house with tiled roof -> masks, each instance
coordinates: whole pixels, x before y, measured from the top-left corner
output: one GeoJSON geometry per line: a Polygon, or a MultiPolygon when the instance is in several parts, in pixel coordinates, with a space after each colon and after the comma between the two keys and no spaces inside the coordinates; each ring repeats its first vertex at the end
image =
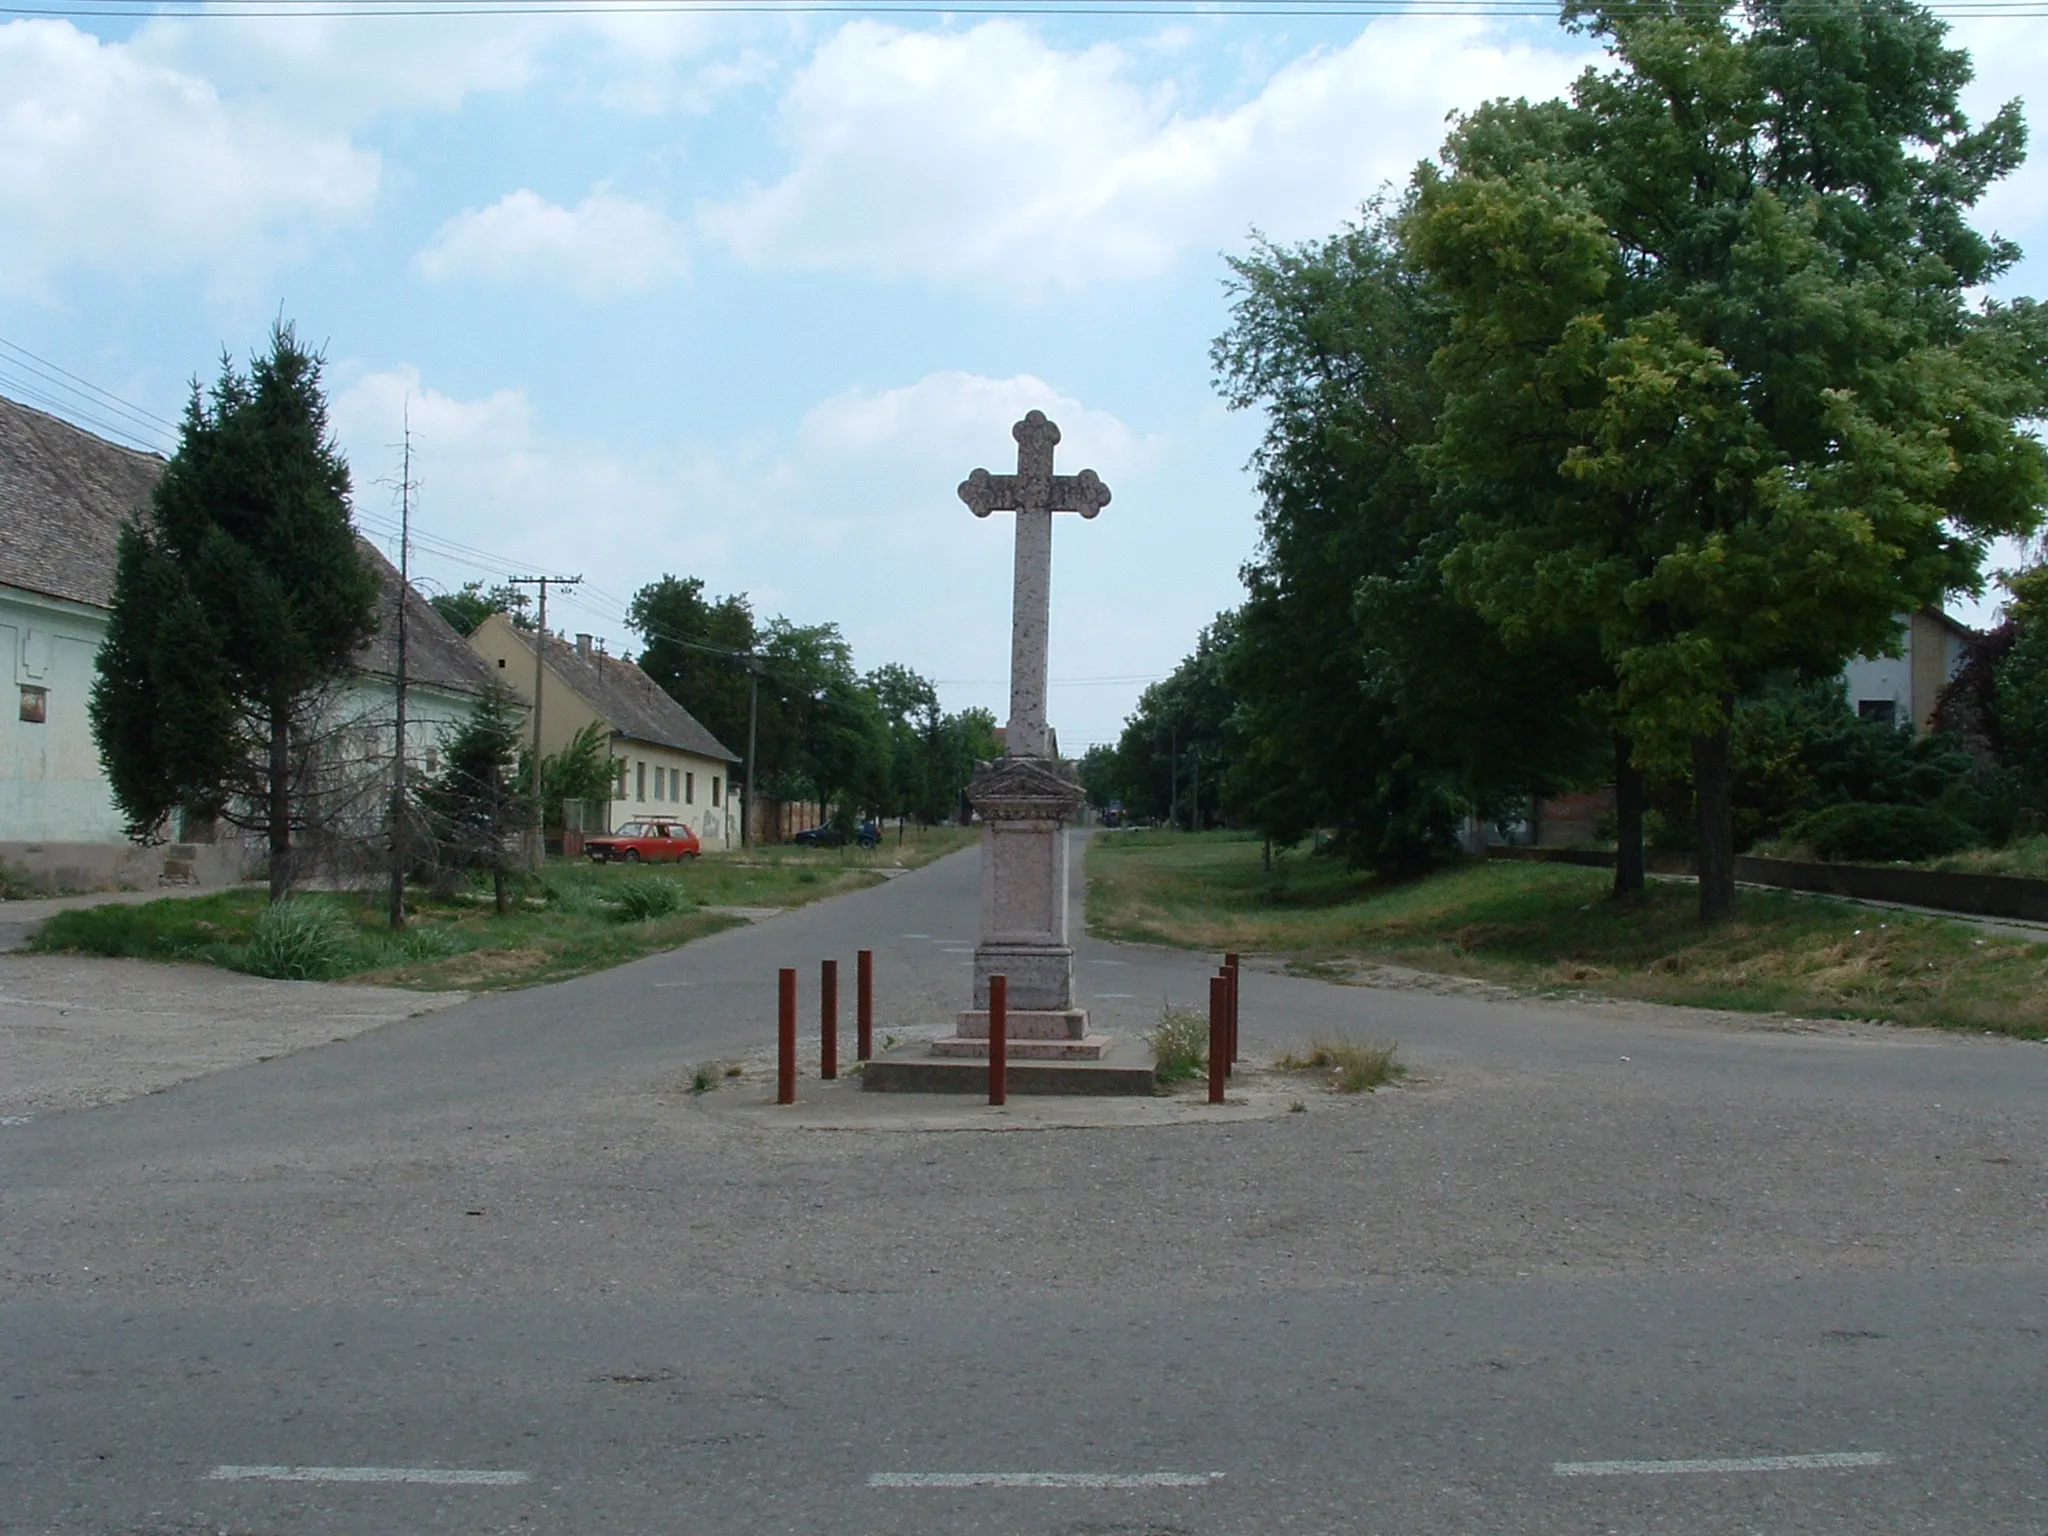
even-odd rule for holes
{"type": "MultiPolygon", "coordinates": [[[[0,665],[8,669],[0,702],[0,861],[43,884],[82,888],[154,885],[166,868],[166,849],[140,849],[127,839],[91,734],[88,701],[112,605],[117,542],[123,524],[145,511],[167,461],[109,441],[51,415],[0,396],[0,665]]],[[[343,771],[364,783],[364,807],[375,805],[374,780],[390,769],[395,720],[396,618],[402,589],[406,603],[409,761],[431,768],[440,733],[465,716],[493,680],[490,670],[417,592],[405,589],[390,562],[365,541],[360,547],[380,578],[382,622],[358,654],[356,671],[325,704],[330,734],[347,745],[343,771]]],[[[244,874],[244,850],[224,844],[210,847],[172,846],[175,872],[218,880],[244,874]]]]}
{"type": "MultiPolygon", "coordinates": [[[[542,753],[552,756],[594,722],[601,725],[612,765],[613,791],[603,827],[585,830],[615,830],[629,821],[654,818],[687,821],[706,849],[730,849],[741,842],[741,811],[733,771],[741,760],[633,662],[605,654],[586,633],[569,640],[551,633],[544,638],[539,669],[542,753]]],[[[514,625],[504,613],[492,613],[468,639],[499,681],[531,706],[536,686],[536,633],[514,625]]]]}

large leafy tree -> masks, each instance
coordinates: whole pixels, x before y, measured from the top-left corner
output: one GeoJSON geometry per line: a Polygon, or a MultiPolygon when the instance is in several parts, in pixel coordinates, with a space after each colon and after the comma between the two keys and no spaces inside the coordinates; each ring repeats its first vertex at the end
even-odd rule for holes
{"type": "Polygon", "coordinates": [[[471,635],[492,613],[503,613],[516,628],[530,631],[536,626],[532,613],[533,599],[527,592],[509,584],[486,585],[483,581],[469,581],[455,591],[437,594],[428,600],[437,613],[462,635],[471,635]]]}
{"type": "Polygon", "coordinates": [[[701,578],[667,575],[637,590],[628,608],[627,622],[645,643],[637,664],[731,750],[745,753],[749,718],[750,682],[745,657],[756,649],[761,636],[746,594],[710,597],[701,578]]]}
{"type": "Polygon", "coordinates": [[[121,533],[108,638],[98,657],[90,718],[117,801],[135,837],[152,836],[168,814],[181,808],[228,820],[266,836],[272,900],[287,895],[294,875],[295,837],[316,819],[314,785],[322,746],[322,705],[376,625],[377,578],[360,552],[349,519],[349,472],[329,433],[318,359],[281,323],[245,376],[226,359],[210,394],[194,385],[177,450],[155,489],[149,512],[121,533]]]}
{"type": "Polygon", "coordinates": [[[1969,227],[1969,208],[2021,159],[2024,134],[2016,104],[1974,129],[1957,106],[1970,67],[1926,10],[1902,0],[1757,0],[1747,5],[1647,0],[1567,8],[1567,20],[1607,42],[1613,66],[1586,72],[1567,103],[1493,103],[1459,122],[1439,168],[1422,169],[1405,244],[1449,304],[1450,332],[1435,361],[1444,425],[1426,460],[1459,534],[1443,563],[1455,589],[1511,643],[1595,645],[1608,673],[1608,707],[1646,759],[1690,766],[1698,815],[1701,914],[1718,917],[1734,907],[1729,741],[1734,701],[1776,673],[1829,677],[1851,656],[1894,645],[1896,614],[1975,587],[1986,539],[2032,528],[2048,487],[2042,447],[2018,425],[2047,404],[2043,322],[2031,303],[1971,305],[1968,294],[2011,266],[2016,249],[1969,227]]]}
{"type": "Polygon", "coordinates": [[[1263,244],[1235,265],[1232,327],[1212,350],[1220,389],[1235,408],[1264,407],[1269,425],[1255,464],[1263,497],[1261,550],[1244,573],[1249,592],[1223,660],[1222,681],[1232,697],[1233,743],[1225,789],[1231,807],[1283,842],[1325,827],[1350,857],[1390,870],[1414,869],[1447,845],[1463,811],[1494,811],[1518,795],[1582,773],[1598,725],[1579,702],[1588,682],[1578,647],[1509,645],[1447,590],[1440,561],[1455,525],[1439,510],[1419,454],[1435,440],[1442,400],[1429,363],[1449,333],[1446,305],[1396,239],[1396,211],[1377,206],[1337,237],[1292,249],[1263,244]]]}

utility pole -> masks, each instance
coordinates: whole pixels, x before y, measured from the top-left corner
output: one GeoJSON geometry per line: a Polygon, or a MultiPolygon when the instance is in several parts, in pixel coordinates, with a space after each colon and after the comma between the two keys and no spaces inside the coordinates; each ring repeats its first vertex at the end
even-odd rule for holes
{"type": "Polygon", "coordinates": [[[510,585],[538,585],[538,605],[533,708],[532,774],[533,822],[535,847],[534,860],[536,869],[545,861],[544,797],[542,739],[542,700],[545,652],[548,636],[546,621],[548,589],[550,585],[573,587],[581,584],[583,577],[513,576],[507,579],[510,585]]]}
{"type": "Polygon", "coordinates": [[[1170,727],[1170,782],[1169,805],[1169,830],[1178,830],[1178,801],[1177,772],[1178,764],[1177,723],[1170,727]]]}
{"type": "Polygon", "coordinates": [[[409,412],[409,399],[405,406],[401,490],[400,584],[397,603],[395,745],[392,796],[392,865],[390,874],[389,925],[395,931],[403,931],[406,925],[404,884],[407,861],[407,739],[408,638],[407,599],[409,592],[409,518],[411,494],[409,412]]]}
{"type": "Polygon", "coordinates": [[[757,747],[758,687],[761,665],[758,657],[749,655],[746,659],[750,680],[749,721],[744,798],[742,808],[742,849],[751,845],[750,825],[754,813],[755,761],[757,747]]]}

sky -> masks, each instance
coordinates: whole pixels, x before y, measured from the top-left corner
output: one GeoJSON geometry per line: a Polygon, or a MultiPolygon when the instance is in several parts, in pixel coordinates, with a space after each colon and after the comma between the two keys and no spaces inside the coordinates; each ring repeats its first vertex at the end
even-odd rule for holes
{"type": "MultiPolygon", "coordinates": [[[[623,616],[634,590],[669,573],[749,596],[759,616],[839,624],[863,670],[898,661],[936,680],[946,706],[1006,709],[1012,520],[973,518],[954,490],[971,468],[1014,469],[1010,424],[1035,406],[1061,426],[1060,470],[1097,469],[1115,497],[1099,518],[1057,520],[1049,715],[1068,753],[1115,738],[1144,685],[1171,672],[1203,624],[1242,599],[1238,571],[1257,549],[1256,415],[1225,410],[1213,385],[1208,347],[1229,322],[1228,262],[1260,233],[1284,244],[1327,236],[1442,143],[1447,115],[1493,96],[1556,96],[1596,53],[1548,20],[1464,15],[834,13],[605,4],[516,14],[338,15],[317,0],[160,6],[45,0],[53,14],[0,21],[0,391],[125,440],[167,451],[192,380],[259,349],[280,315],[324,353],[334,429],[353,469],[357,522],[395,557],[402,440],[411,424],[415,575],[430,592],[526,572],[584,577],[550,600],[550,627],[637,649],[623,616]]],[[[2048,16],[1956,20],[1980,72],[1965,100],[1978,118],[2048,78],[2048,16]]],[[[1979,221],[2041,252],[1999,285],[2006,294],[2048,291],[2048,158],[1993,190],[1979,221]]]]}

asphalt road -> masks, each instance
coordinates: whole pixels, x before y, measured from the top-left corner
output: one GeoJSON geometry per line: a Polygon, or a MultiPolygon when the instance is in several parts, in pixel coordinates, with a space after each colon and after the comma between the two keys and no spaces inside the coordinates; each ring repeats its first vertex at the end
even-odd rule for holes
{"type": "MultiPolygon", "coordinates": [[[[1414,1086],[1245,1124],[999,1134],[769,1131],[710,1112],[677,1079],[767,1044],[776,965],[803,965],[808,1019],[817,957],[875,948],[883,1028],[942,1019],[964,992],[976,914],[974,856],[562,987],[491,998],[122,1104],[0,1127],[0,1529],[9,1532],[1380,1532],[2046,1532],[2048,1051],[2014,1042],[1502,998],[1474,988],[1367,990],[1257,972],[1245,982],[1245,1036],[1255,1052],[1334,1027],[1399,1038],[1414,1086]]],[[[1112,1029],[1201,997],[1206,957],[1082,942],[1079,985],[1112,1029]]]]}

